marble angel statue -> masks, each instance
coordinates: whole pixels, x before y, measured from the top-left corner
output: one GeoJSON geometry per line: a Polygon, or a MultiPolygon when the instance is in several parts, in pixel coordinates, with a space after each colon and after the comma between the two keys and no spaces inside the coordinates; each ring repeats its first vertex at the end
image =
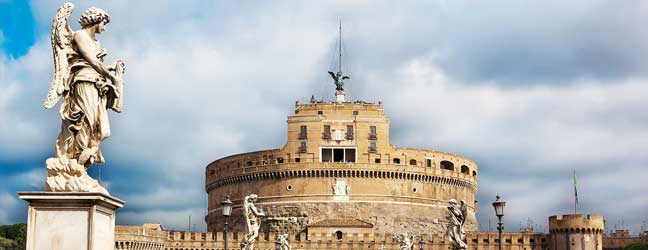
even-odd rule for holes
{"type": "Polygon", "coordinates": [[[63,192],[96,192],[108,194],[107,190],[99,185],[97,181],[88,176],[86,170],[94,163],[105,163],[99,144],[111,135],[108,117],[108,108],[121,113],[122,106],[124,62],[119,60],[110,65],[104,65],[105,50],[96,39],[96,35],[104,31],[111,18],[105,11],[95,7],[87,8],[78,21],[81,26],[81,30],[73,31],[68,21],[74,6],[70,3],[65,3],[59,8],[53,21],[51,39],[54,61],[54,78],[44,104],[45,108],[49,109],[62,99],[59,111],[63,122],[55,146],[57,156],[46,160],[48,175],[46,183],[46,191],[63,192]]]}
{"type": "Polygon", "coordinates": [[[413,250],[414,240],[415,242],[415,236],[407,234],[408,233],[401,233],[397,238],[399,242],[400,246],[399,249],[402,250],[413,250]]]}
{"type": "Polygon", "coordinates": [[[448,215],[449,223],[447,229],[447,233],[451,241],[454,250],[463,250],[467,249],[466,237],[466,233],[464,227],[467,215],[467,206],[466,202],[462,199],[459,204],[454,198],[449,201],[448,211],[448,215]]]}
{"type": "Polygon", "coordinates": [[[241,250],[253,250],[255,241],[259,234],[261,218],[266,216],[264,212],[256,207],[255,203],[257,202],[258,197],[256,194],[252,194],[245,197],[243,203],[244,218],[246,222],[246,232],[243,239],[240,244],[241,250]]]}

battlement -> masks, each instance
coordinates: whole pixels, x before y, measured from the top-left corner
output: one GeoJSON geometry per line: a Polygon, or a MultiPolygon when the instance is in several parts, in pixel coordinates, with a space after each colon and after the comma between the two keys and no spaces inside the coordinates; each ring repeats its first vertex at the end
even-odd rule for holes
{"type": "Polygon", "coordinates": [[[556,233],[560,232],[577,233],[604,233],[604,217],[601,215],[594,215],[572,214],[568,214],[566,215],[556,215],[549,217],[549,230],[556,233]]]}
{"type": "MultiPolygon", "coordinates": [[[[289,242],[294,249],[399,249],[400,244],[396,234],[360,234],[356,233],[328,234],[310,234],[302,233],[295,235],[289,235],[289,242]]],[[[162,231],[166,234],[164,248],[145,248],[149,249],[187,249],[191,250],[202,249],[222,249],[225,235],[221,232],[162,231]]],[[[541,249],[546,242],[547,235],[538,232],[516,233],[503,233],[503,243],[505,247],[513,249],[541,249]]],[[[497,232],[468,232],[466,238],[470,249],[492,249],[499,244],[497,232]]],[[[415,248],[442,250],[447,250],[451,243],[445,234],[424,234],[415,236],[415,248]]],[[[137,239],[145,232],[134,227],[129,227],[135,230],[127,230],[131,235],[123,234],[116,234],[116,249],[138,249],[127,247],[135,245],[125,243],[131,243],[131,239],[137,239]]],[[[261,232],[255,244],[255,249],[266,250],[275,250],[275,239],[278,233],[270,232],[265,233],[261,232]]],[[[231,232],[226,235],[230,248],[236,248],[244,237],[242,232],[231,232]]],[[[140,244],[150,243],[145,241],[139,241],[140,244]]]]}

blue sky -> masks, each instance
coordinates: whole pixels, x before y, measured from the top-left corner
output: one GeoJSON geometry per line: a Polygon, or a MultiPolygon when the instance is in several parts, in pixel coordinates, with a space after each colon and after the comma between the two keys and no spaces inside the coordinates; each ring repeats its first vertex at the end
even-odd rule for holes
{"type": "MultiPolygon", "coordinates": [[[[549,1],[535,2],[505,1],[484,2],[450,1],[272,1],[188,1],[182,2],[113,0],[75,2],[74,20],[89,6],[98,6],[112,15],[106,32],[97,37],[108,52],[107,62],[122,58],[127,64],[124,113],[111,113],[112,136],[102,146],[108,163],[101,166],[101,180],[115,196],[127,200],[127,206],[119,211],[118,224],[161,222],[168,228],[184,228],[189,215],[199,219],[205,214],[204,165],[218,158],[241,152],[280,147],[285,141],[285,120],[296,100],[306,101],[312,95],[332,101],[334,91],[327,74],[334,53],[338,20],[344,21],[347,70],[353,76],[347,87],[350,98],[384,102],[386,114],[391,117],[392,143],[398,146],[426,148],[458,153],[474,159],[480,167],[478,217],[483,230],[494,216],[490,204],[498,192],[507,200],[506,229],[516,230],[529,217],[544,228],[549,215],[572,212],[572,171],[579,174],[581,212],[605,214],[609,230],[617,223],[636,231],[648,217],[647,181],[648,149],[648,64],[643,61],[648,57],[648,3],[644,1],[549,1]]],[[[61,1],[0,1],[0,224],[24,222],[27,206],[15,196],[15,191],[42,190],[45,173],[43,162],[53,154],[53,146],[60,124],[57,108],[45,111],[41,105],[50,83],[53,71],[49,35],[51,20],[61,1]]],[[[98,166],[89,173],[98,178],[98,166]]]]}

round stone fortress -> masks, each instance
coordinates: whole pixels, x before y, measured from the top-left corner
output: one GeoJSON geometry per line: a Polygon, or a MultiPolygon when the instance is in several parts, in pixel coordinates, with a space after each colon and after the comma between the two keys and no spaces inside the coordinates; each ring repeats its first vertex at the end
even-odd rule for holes
{"type": "Polygon", "coordinates": [[[346,233],[404,233],[429,234],[443,232],[447,221],[447,204],[450,199],[463,200],[467,203],[468,211],[466,230],[476,231],[476,214],[477,166],[472,160],[455,154],[423,149],[399,148],[389,144],[389,118],[385,116],[382,103],[350,102],[322,102],[296,103],[294,114],[288,117],[287,143],[281,148],[233,155],[216,160],[206,167],[206,191],[208,195],[208,213],[206,219],[209,231],[222,231],[224,222],[220,203],[228,194],[234,203],[234,211],[229,219],[230,231],[244,231],[244,224],[241,212],[242,198],[246,195],[253,193],[260,195],[257,205],[269,216],[262,222],[262,230],[328,235],[346,233]]]}

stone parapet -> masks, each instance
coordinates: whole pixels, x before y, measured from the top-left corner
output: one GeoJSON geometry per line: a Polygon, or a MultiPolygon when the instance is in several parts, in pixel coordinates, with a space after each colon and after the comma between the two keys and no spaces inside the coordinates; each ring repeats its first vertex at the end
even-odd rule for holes
{"type": "MultiPolygon", "coordinates": [[[[400,244],[397,239],[397,234],[344,233],[340,235],[326,234],[312,234],[303,233],[299,234],[289,235],[289,241],[292,249],[377,249],[396,250],[400,249],[400,244]]],[[[220,232],[198,232],[164,231],[167,237],[163,248],[152,247],[152,243],[136,249],[147,250],[173,250],[177,249],[188,250],[218,250],[223,249],[224,235],[220,232]]],[[[502,234],[504,250],[537,250],[546,249],[547,235],[537,232],[514,233],[508,232],[502,234]]],[[[497,232],[467,232],[468,249],[482,250],[497,249],[499,243],[497,232]]],[[[423,234],[415,237],[415,249],[446,250],[452,245],[445,234],[423,234]]],[[[276,233],[271,232],[267,233],[261,232],[253,248],[260,250],[274,250],[276,233]]],[[[228,244],[232,249],[236,249],[243,238],[243,232],[229,232],[227,236],[228,244]]],[[[126,235],[121,234],[116,235],[117,241],[126,241],[126,235]]],[[[141,235],[142,231],[135,230],[129,232],[141,235]]]]}
{"type": "Polygon", "coordinates": [[[593,215],[571,214],[565,215],[556,215],[549,217],[549,230],[553,232],[568,232],[572,233],[581,232],[590,232],[603,234],[604,228],[605,223],[603,215],[593,215]]]}

